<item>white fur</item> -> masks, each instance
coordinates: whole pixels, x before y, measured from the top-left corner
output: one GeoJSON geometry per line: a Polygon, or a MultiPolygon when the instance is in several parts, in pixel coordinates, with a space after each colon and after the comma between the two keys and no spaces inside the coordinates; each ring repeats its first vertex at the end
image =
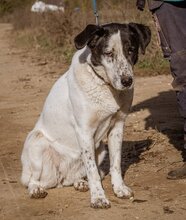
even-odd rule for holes
{"type": "MultiPolygon", "coordinates": [[[[46,189],[54,187],[74,185],[75,189],[84,190],[88,187],[84,178],[87,177],[91,196],[91,205],[94,207],[108,208],[110,204],[104,193],[99,172],[99,165],[103,160],[106,152],[102,141],[107,135],[110,158],[110,171],[113,190],[117,197],[128,197],[132,196],[132,191],[124,184],[121,173],[121,152],[124,122],[131,105],[133,94],[133,87],[121,90],[120,79],[116,77],[115,73],[117,63],[112,64],[105,61],[103,56],[103,64],[105,68],[95,67],[95,69],[110,85],[105,81],[98,77],[90,66],[91,62],[90,59],[91,53],[89,47],[77,51],[73,58],[72,63],[68,71],[55,83],[46,100],[43,110],[37,123],[26,139],[21,159],[23,167],[22,178],[22,183],[27,186],[31,197],[37,198],[46,196],[46,189]],[[114,83],[111,81],[116,79],[114,83]],[[114,88],[118,86],[118,90],[114,88]]],[[[131,69],[126,67],[127,62],[120,48],[121,42],[120,40],[120,46],[114,45],[112,46],[118,54],[121,68],[127,68],[127,74],[132,74],[131,69]]]]}

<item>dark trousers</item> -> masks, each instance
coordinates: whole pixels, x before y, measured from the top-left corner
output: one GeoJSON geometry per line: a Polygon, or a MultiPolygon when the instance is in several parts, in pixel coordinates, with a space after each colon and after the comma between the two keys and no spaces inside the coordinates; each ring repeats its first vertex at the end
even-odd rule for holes
{"type": "Polygon", "coordinates": [[[184,126],[184,132],[185,144],[186,142],[186,2],[176,3],[167,3],[159,1],[152,1],[150,8],[155,17],[155,21],[157,22],[157,26],[159,33],[160,40],[161,46],[164,56],[169,59],[170,63],[170,67],[173,78],[172,85],[176,92],[179,109],[181,116],[185,119],[184,126]]]}

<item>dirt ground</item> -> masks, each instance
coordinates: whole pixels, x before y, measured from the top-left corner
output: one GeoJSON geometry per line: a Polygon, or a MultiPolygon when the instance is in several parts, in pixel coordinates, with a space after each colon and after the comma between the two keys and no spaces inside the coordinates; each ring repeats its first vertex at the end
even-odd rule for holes
{"type": "Polygon", "coordinates": [[[109,174],[103,181],[105,192],[111,202],[112,207],[107,210],[95,210],[89,207],[90,197],[89,192],[76,192],[73,187],[69,187],[58,189],[52,189],[48,191],[48,196],[44,199],[38,200],[30,199],[26,190],[20,183],[21,166],[20,159],[23,143],[27,134],[33,127],[41,111],[45,99],[51,87],[59,76],[67,67],[62,64],[57,64],[53,61],[47,61],[38,55],[34,55],[28,51],[24,51],[13,46],[10,40],[11,36],[11,25],[7,24],[0,24],[0,132],[0,219],[28,220],[32,219],[36,220],[59,219],[75,219],[79,220],[88,219],[106,219],[123,219],[127,220],[140,219],[151,220],[156,219],[182,220],[186,219],[186,180],[179,180],[173,181],[166,179],[167,172],[172,169],[182,165],[181,147],[182,143],[182,124],[176,106],[175,94],[171,89],[171,76],[165,76],[136,78],[135,89],[135,94],[132,111],[127,120],[123,145],[122,166],[125,182],[133,189],[135,196],[133,200],[122,200],[115,197],[112,192],[109,174]]]}

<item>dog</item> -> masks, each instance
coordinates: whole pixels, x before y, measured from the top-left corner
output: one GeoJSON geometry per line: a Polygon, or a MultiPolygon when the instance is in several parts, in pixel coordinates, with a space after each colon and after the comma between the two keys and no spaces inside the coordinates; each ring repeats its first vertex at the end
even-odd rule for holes
{"type": "Polygon", "coordinates": [[[123,180],[121,170],[121,152],[125,120],[130,110],[133,98],[134,83],[133,68],[138,59],[138,54],[139,48],[144,55],[146,48],[150,41],[151,33],[150,28],[142,24],[132,23],[127,24],[111,23],[100,26],[89,24],[81,33],[76,36],[74,40],[77,51],[72,58],[72,62],[67,72],[59,78],[52,88],[47,98],[42,112],[34,128],[28,135],[25,142],[21,158],[22,164],[22,175],[21,180],[23,185],[27,186],[31,198],[44,198],[47,194],[46,189],[63,186],[74,186],[76,190],[83,191],[90,189],[91,201],[91,207],[96,208],[110,208],[110,203],[105,194],[101,181],[101,176],[100,165],[105,157],[106,151],[103,139],[107,136],[110,162],[110,171],[112,187],[115,195],[120,198],[129,198],[133,196],[132,190],[126,186],[123,180]]]}

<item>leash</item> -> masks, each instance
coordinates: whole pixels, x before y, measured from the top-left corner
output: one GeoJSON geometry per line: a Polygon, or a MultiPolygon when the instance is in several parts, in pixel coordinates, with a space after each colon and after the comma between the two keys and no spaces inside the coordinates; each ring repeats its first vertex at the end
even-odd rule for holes
{"type": "Polygon", "coordinates": [[[96,0],[92,0],[93,7],[94,15],[96,19],[96,25],[99,25],[99,15],[97,9],[97,1],[96,0]]]}

